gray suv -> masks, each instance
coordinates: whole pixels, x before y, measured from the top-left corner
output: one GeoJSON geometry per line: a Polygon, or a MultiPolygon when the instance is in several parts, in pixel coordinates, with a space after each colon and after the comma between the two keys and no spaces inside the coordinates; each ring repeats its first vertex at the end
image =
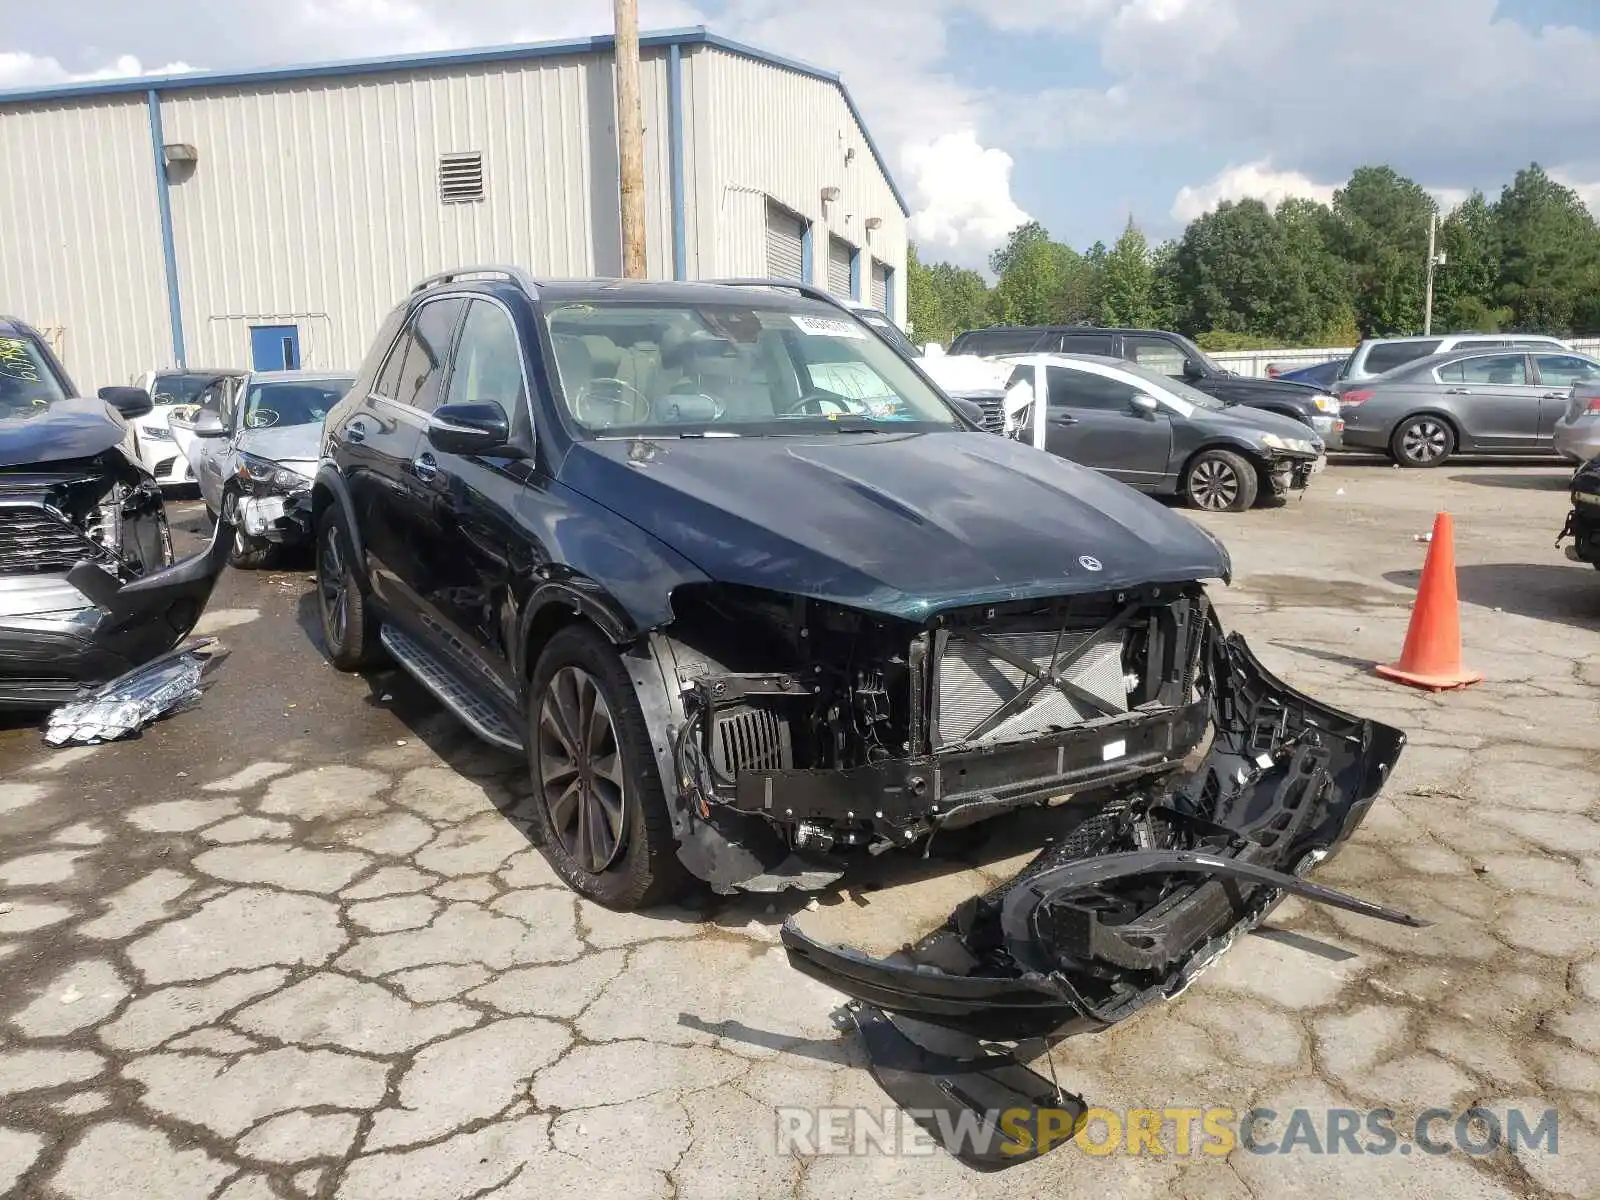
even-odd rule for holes
{"type": "Polygon", "coordinates": [[[1334,389],[1337,395],[1349,383],[1369,379],[1429,356],[1456,351],[1526,346],[1532,349],[1569,350],[1570,346],[1556,338],[1544,335],[1459,333],[1450,335],[1371,338],[1362,341],[1345,362],[1334,389]]]}

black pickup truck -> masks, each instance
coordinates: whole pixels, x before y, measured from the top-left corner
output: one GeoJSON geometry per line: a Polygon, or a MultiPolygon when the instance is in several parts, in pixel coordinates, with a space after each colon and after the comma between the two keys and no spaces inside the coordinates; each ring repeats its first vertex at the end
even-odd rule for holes
{"type": "Polygon", "coordinates": [[[1312,385],[1240,376],[1221,368],[1185,336],[1168,331],[1070,326],[999,326],[967,331],[956,335],[949,353],[988,356],[1034,353],[1062,353],[1120,357],[1184,381],[1226,403],[1236,403],[1285,415],[1314,428],[1329,450],[1341,447],[1343,426],[1336,397],[1312,385]]]}

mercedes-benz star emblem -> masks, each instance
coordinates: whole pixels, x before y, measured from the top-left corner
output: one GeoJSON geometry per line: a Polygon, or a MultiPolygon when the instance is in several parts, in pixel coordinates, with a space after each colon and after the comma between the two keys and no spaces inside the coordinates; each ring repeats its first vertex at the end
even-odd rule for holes
{"type": "Polygon", "coordinates": [[[1079,557],[1079,564],[1086,570],[1093,572],[1099,572],[1102,568],[1102,563],[1096,558],[1088,555],[1079,557]]]}

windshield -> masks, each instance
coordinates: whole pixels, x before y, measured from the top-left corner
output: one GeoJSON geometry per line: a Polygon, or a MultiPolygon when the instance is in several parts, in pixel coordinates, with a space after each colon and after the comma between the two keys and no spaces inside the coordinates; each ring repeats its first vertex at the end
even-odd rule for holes
{"type": "Polygon", "coordinates": [[[901,356],[853,319],[822,306],[760,307],[737,304],[689,305],[606,302],[555,304],[546,313],[566,409],[584,430],[603,437],[661,434],[733,435],[960,428],[952,411],[901,356]]]}
{"type": "Polygon", "coordinates": [[[43,412],[52,404],[66,398],[65,389],[43,356],[38,345],[31,338],[15,336],[0,336],[0,419],[43,412]]]}
{"type": "Polygon", "coordinates": [[[158,373],[153,380],[152,401],[155,406],[193,404],[206,386],[218,378],[214,373],[158,373]]]}
{"type": "Polygon", "coordinates": [[[247,429],[260,429],[316,423],[321,423],[327,413],[353,385],[353,378],[327,378],[305,381],[252,383],[247,392],[242,417],[242,426],[247,429]]]}
{"type": "Polygon", "coordinates": [[[870,326],[882,336],[903,355],[913,358],[919,357],[918,351],[901,330],[884,315],[876,311],[865,311],[857,314],[862,321],[870,326]]]}

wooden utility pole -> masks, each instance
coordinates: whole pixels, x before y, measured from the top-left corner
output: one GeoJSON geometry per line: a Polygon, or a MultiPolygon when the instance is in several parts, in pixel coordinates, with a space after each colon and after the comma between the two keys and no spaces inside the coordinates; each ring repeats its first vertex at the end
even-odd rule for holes
{"type": "Polygon", "coordinates": [[[1426,274],[1425,313],[1423,335],[1431,335],[1432,314],[1434,299],[1434,283],[1435,271],[1438,261],[1436,254],[1437,212],[1430,213],[1428,256],[1426,274]]]}
{"type": "Polygon", "coordinates": [[[643,278],[646,274],[645,206],[642,111],[639,78],[639,38],[636,0],[614,0],[615,24],[615,54],[619,156],[620,206],[624,277],[643,278]]]}

